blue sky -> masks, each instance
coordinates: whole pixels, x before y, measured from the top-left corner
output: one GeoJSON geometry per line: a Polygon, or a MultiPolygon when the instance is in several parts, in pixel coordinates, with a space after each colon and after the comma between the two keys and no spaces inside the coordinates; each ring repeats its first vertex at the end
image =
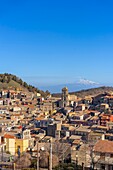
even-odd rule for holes
{"type": "Polygon", "coordinates": [[[38,85],[52,84],[73,83],[80,77],[86,78],[93,81],[107,84],[112,85],[113,83],[113,13],[113,0],[69,0],[32,0],[34,1],[28,0],[1,0],[0,3],[0,73],[7,72],[14,74],[21,77],[31,83],[40,84],[38,85]]]}

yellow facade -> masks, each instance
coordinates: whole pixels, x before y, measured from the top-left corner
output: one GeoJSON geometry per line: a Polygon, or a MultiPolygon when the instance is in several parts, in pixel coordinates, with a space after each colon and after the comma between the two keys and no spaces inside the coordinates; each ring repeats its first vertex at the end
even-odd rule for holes
{"type": "Polygon", "coordinates": [[[6,151],[10,152],[12,154],[10,155],[15,155],[15,139],[7,138],[6,139],[6,151]]]}
{"type": "Polygon", "coordinates": [[[57,112],[56,110],[52,110],[50,111],[44,112],[45,116],[50,115],[51,115],[57,112]]]}
{"type": "Polygon", "coordinates": [[[15,151],[16,155],[19,147],[20,149],[20,153],[22,153],[26,151],[26,150],[29,146],[29,140],[27,139],[16,139],[15,142],[15,151]]]}
{"type": "Polygon", "coordinates": [[[26,151],[26,150],[29,146],[29,139],[15,139],[7,138],[5,139],[6,143],[6,151],[8,151],[12,154],[10,155],[17,155],[18,149],[19,147],[20,149],[20,153],[22,153],[26,151]]]}
{"type": "Polygon", "coordinates": [[[53,110],[51,114],[53,114],[57,112],[57,110],[53,110]]]}
{"type": "Polygon", "coordinates": [[[45,111],[47,112],[44,112],[45,116],[49,115],[49,111],[45,111]]]}

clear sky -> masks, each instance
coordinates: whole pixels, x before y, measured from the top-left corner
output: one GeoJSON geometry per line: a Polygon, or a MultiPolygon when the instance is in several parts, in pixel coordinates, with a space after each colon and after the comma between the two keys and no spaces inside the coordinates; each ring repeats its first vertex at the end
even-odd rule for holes
{"type": "Polygon", "coordinates": [[[102,83],[113,84],[113,0],[0,0],[0,73],[6,72],[14,74],[21,77],[30,82],[42,84],[58,84],[66,82],[73,82],[79,77],[83,77],[88,79],[94,81],[102,83]]]}

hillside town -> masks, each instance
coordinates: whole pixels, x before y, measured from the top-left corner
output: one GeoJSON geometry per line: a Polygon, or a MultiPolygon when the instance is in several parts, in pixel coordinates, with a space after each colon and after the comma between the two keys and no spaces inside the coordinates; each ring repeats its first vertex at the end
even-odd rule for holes
{"type": "Polygon", "coordinates": [[[109,93],[105,92],[105,93],[94,96],[86,96],[85,98],[81,98],[74,95],[70,95],[66,86],[62,90],[61,98],[55,97],[49,95],[45,98],[42,97],[40,93],[26,92],[19,90],[1,90],[0,95],[0,164],[1,168],[5,167],[13,166],[13,169],[18,169],[27,168],[31,166],[31,160],[36,160],[36,165],[37,169],[42,168],[47,168],[52,169],[59,165],[59,163],[74,163],[76,168],[81,167],[81,169],[90,169],[113,170],[113,92],[109,93]]]}

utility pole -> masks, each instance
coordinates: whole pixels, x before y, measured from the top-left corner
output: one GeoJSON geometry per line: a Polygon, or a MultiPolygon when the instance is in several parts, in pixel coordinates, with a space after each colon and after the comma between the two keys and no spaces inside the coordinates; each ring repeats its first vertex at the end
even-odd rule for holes
{"type": "Polygon", "coordinates": [[[50,140],[50,153],[49,166],[49,170],[52,170],[52,137],[50,140]]]}
{"type": "Polygon", "coordinates": [[[39,151],[38,144],[38,140],[37,142],[37,170],[39,170],[39,151]]]}
{"type": "Polygon", "coordinates": [[[2,159],[0,160],[4,161],[3,158],[3,145],[1,149],[2,149],[2,158],[1,156],[2,159]]]}
{"type": "Polygon", "coordinates": [[[93,145],[90,145],[90,154],[91,160],[90,169],[93,170],[94,169],[93,164],[94,160],[93,159],[93,145]]]}
{"type": "Polygon", "coordinates": [[[14,164],[13,162],[13,170],[16,170],[15,166],[16,168],[16,166],[15,162],[14,164]]]}

